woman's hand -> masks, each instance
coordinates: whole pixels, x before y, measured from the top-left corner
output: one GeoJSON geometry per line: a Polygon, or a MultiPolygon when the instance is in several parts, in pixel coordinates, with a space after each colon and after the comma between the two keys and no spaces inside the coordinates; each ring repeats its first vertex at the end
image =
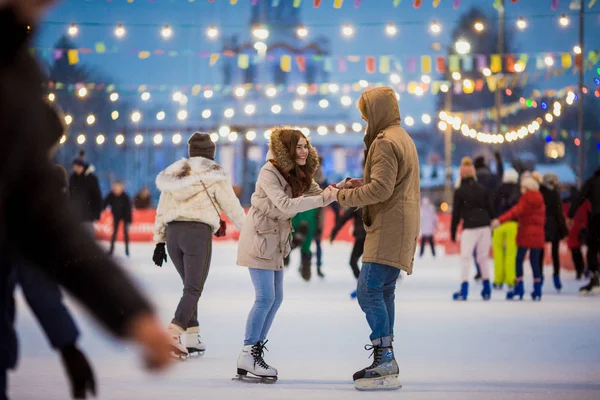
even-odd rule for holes
{"type": "Polygon", "coordinates": [[[322,194],[324,203],[324,206],[326,206],[336,201],[337,201],[337,194],[339,191],[334,185],[328,187],[324,190],[322,194]]]}
{"type": "Polygon", "coordinates": [[[497,219],[493,219],[495,220],[492,220],[491,224],[491,228],[494,230],[498,228],[501,224],[499,220],[497,219]]]}

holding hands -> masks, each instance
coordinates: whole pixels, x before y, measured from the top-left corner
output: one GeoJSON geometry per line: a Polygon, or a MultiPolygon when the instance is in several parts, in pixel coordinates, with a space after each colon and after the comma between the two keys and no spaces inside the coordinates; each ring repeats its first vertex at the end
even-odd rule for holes
{"type": "Polygon", "coordinates": [[[346,179],[336,184],[332,184],[331,186],[338,189],[354,189],[359,187],[363,185],[364,183],[363,179],[361,178],[346,178],[346,179]]]}
{"type": "Polygon", "coordinates": [[[337,201],[337,195],[339,191],[339,189],[333,185],[327,187],[322,193],[324,204],[324,206],[326,206],[336,201],[337,201]]]}

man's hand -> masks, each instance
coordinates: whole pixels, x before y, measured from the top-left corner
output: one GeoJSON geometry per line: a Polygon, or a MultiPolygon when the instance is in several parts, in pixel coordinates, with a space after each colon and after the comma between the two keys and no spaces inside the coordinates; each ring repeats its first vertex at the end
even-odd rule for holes
{"type": "Polygon", "coordinates": [[[172,359],[170,355],[171,347],[171,338],[161,325],[160,321],[153,315],[148,313],[135,317],[128,327],[128,336],[134,341],[141,345],[144,355],[144,360],[147,368],[154,370],[164,369],[171,363],[172,359]]]}
{"type": "Polygon", "coordinates": [[[491,226],[492,230],[494,230],[498,228],[501,224],[499,220],[497,219],[493,219],[491,222],[491,226]]]}
{"type": "Polygon", "coordinates": [[[360,187],[364,185],[364,182],[362,178],[352,178],[346,181],[346,188],[350,188],[352,189],[360,187]]]}

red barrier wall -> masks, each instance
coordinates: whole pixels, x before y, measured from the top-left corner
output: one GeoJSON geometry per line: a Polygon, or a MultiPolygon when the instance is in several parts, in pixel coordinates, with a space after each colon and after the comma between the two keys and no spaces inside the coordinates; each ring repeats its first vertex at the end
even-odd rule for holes
{"type": "MultiPolygon", "coordinates": [[[[130,226],[130,240],[133,242],[151,242],[153,239],[153,233],[156,210],[152,209],[146,210],[133,210],[133,220],[130,226]]],[[[444,246],[447,254],[459,254],[459,244],[450,242],[450,236],[451,214],[445,213],[440,213],[438,228],[435,234],[435,238],[436,244],[444,246]]],[[[95,232],[97,240],[110,240],[113,228],[113,222],[112,215],[109,211],[105,211],[101,216],[100,221],[95,224],[95,232]]],[[[569,269],[573,269],[573,265],[569,249],[565,241],[561,241],[560,246],[560,251],[561,267],[569,269]]],[[[327,241],[334,226],[335,221],[333,212],[330,208],[326,208],[324,227],[323,238],[327,241]]],[[[224,215],[223,217],[227,222],[227,235],[222,238],[213,237],[214,240],[237,240],[239,237],[239,232],[234,224],[230,223],[224,215]]],[[[349,221],[339,233],[335,240],[349,241],[353,241],[352,231],[353,227],[352,221],[349,221]]],[[[550,248],[548,243],[545,253],[545,264],[551,264],[550,248]]],[[[123,232],[121,227],[118,233],[117,240],[123,241],[123,232]]],[[[458,238],[460,240],[460,229],[459,227],[458,238]]]]}

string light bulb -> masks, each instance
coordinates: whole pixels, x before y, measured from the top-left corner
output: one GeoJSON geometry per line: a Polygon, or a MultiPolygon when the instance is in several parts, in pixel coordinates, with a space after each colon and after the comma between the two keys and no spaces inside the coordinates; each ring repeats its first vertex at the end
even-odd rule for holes
{"type": "Polygon", "coordinates": [[[265,92],[267,96],[271,98],[276,96],[277,94],[277,89],[274,87],[268,87],[265,92]]]}
{"type": "Polygon", "coordinates": [[[570,20],[566,14],[562,14],[560,18],[559,19],[559,23],[562,27],[566,27],[570,24],[570,20]]]}
{"type": "Polygon", "coordinates": [[[346,107],[350,106],[352,103],[352,99],[350,98],[351,97],[346,95],[341,97],[341,104],[346,107]]]}
{"type": "Polygon", "coordinates": [[[521,15],[517,21],[516,25],[519,30],[523,30],[527,28],[527,23],[525,19],[521,15]]]}
{"type": "Polygon", "coordinates": [[[342,35],[346,37],[350,37],[354,35],[354,29],[351,25],[347,24],[342,27],[342,35]]]}
{"type": "Polygon", "coordinates": [[[114,32],[115,36],[120,39],[124,37],[126,35],[126,31],[123,25],[124,24],[118,24],[114,32]]]}
{"type": "Polygon", "coordinates": [[[252,35],[256,38],[260,40],[266,40],[269,36],[269,31],[265,26],[261,25],[256,25],[252,30],[252,35]]]}
{"type": "Polygon", "coordinates": [[[365,88],[367,88],[369,84],[367,80],[362,79],[360,80],[359,81],[359,86],[364,89],[365,88]]]}
{"type": "Polygon", "coordinates": [[[352,124],[352,129],[353,131],[358,133],[358,132],[362,131],[363,128],[361,123],[356,122],[352,124]]]}
{"type": "Polygon", "coordinates": [[[86,138],[85,135],[81,134],[79,135],[78,135],[77,139],[77,143],[81,145],[82,145],[86,142],[86,138]]]}
{"type": "Polygon", "coordinates": [[[444,83],[440,85],[440,89],[443,93],[447,93],[449,90],[449,85],[445,83],[444,83]]]}
{"type": "Polygon", "coordinates": [[[308,89],[306,85],[300,85],[299,87],[298,85],[297,92],[298,94],[304,96],[302,95],[306,95],[308,93],[308,89]]]}
{"type": "Polygon", "coordinates": [[[410,116],[407,116],[404,120],[405,124],[408,126],[413,126],[415,121],[414,122],[414,118],[410,116]]]}
{"type": "Polygon", "coordinates": [[[219,135],[216,133],[214,132],[210,134],[211,141],[214,143],[218,142],[219,138],[219,135]]]}
{"type": "Polygon", "coordinates": [[[151,96],[149,92],[146,92],[142,93],[141,97],[142,101],[146,102],[149,101],[151,96]]]}
{"type": "Polygon", "coordinates": [[[208,98],[206,99],[212,98],[214,93],[213,92],[211,89],[206,89],[208,90],[205,90],[203,94],[205,98],[208,98]]]}
{"type": "Polygon", "coordinates": [[[431,116],[428,114],[423,114],[421,119],[423,123],[427,124],[431,123],[431,116]]]}
{"type": "Polygon", "coordinates": [[[385,30],[386,34],[391,37],[395,36],[397,34],[398,30],[395,24],[390,23],[386,25],[385,30]]]}
{"type": "MultiPolygon", "coordinates": [[[[414,94],[419,97],[424,95],[424,90],[421,86],[417,86],[414,91],[414,94]]],[[[397,98],[398,102],[400,100],[398,94],[397,98]]]]}
{"type": "Polygon", "coordinates": [[[337,84],[333,83],[332,83],[328,85],[328,88],[329,92],[333,93],[337,93],[339,90],[339,86],[337,84]]]}
{"type": "Polygon", "coordinates": [[[201,118],[207,119],[211,117],[212,113],[210,109],[206,109],[204,111],[203,109],[201,116],[203,117],[201,118]]]}
{"type": "Polygon", "coordinates": [[[78,34],[79,30],[76,24],[74,23],[72,23],[69,27],[67,33],[68,31],[68,35],[72,37],[76,36],[78,34]]]}
{"type": "Polygon", "coordinates": [[[307,37],[308,35],[308,29],[304,26],[300,26],[299,28],[298,26],[297,33],[296,31],[298,37],[302,39],[307,37]]]}
{"type": "Polygon", "coordinates": [[[219,30],[213,25],[212,25],[208,27],[206,31],[206,35],[209,39],[213,40],[217,38],[219,35],[219,30]]]}
{"type": "Polygon", "coordinates": [[[293,103],[293,108],[298,111],[300,111],[304,109],[305,105],[303,101],[299,100],[295,100],[293,103]]]}
{"type": "Polygon", "coordinates": [[[234,93],[236,97],[243,97],[246,93],[246,92],[245,88],[241,87],[242,86],[236,88],[234,93]]]}
{"type": "Polygon", "coordinates": [[[329,101],[326,99],[321,99],[319,102],[319,107],[323,108],[323,109],[328,107],[329,105],[329,101]]]}
{"type": "Polygon", "coordinates": [[[175,133],[172,138],[172,142],[177,145],[177,144],[181,143],[182,139],[182,138],[181,134],[177,133],[175,133]]]}
{"type": "Polygon", "coordinates": [[[457,81],[461,79],[461,75],[460,72],[456,71],[452,73],[452,78],[457,81]]]}
{"type": "Polygon", "coordinates": [[[476,21],[474,25],[474,29],[478,32],[482,32],[485,28],[484,24],[480,21],[476,21]]]}
{"type": "Polygon", "coordinates": [[[490,68],[487,68],[487,67],[482,70],[482,74],[487,77],[491,76],[492,73],[491,72],[490,68]]]}
{"type": "Polygon", "coordinates": [[[86,88],[85,87],[81,87],[78,91],[78,96],[81,98],[83,98],[87,96],[88,92],[86,88]]]}
{"type": "Polygon", "coordinates": [[[164,111],[161,111],[157,113],[156,118],[159,121],[161,121],[165,119],[166,115],[164,111]]]}
{"type": "Polygon", "coordinates": [[[66,114],[64,118],[65,120],[65,124],[70,126],[73,121],[73,119],[71,115],[67,114],[67,116],[66,114]]]}
{"type": "Polygon", "coordinates": [[[111,116],[112,120],[117,120],[119,117],[119,113],[116,109],[115,111],[112,111],[111,116]]]}
{"type": "Polygon", "coordinates": [[[103,145],[105,142],[105,136],[101,134],[98,134],[96,138],[96,143],[99,145],[103,145]]]}
{"type": "Polygon", "coordinates": [[[53,93],[49,93],[48,95],[48,99],[50,102],[54,102],[55,100],[55,94],[53,93]]]}
{"type": "Polygon", "coordinates": [[[228,135],[231,131],[229,127],[230,126],[221,126],[219,129],[219,135],[223,137],[227,137],[228,135]]]}
{"type": "Polygon", "coordinates": [[[441,32],[442,28],[441,24],[434,20],[431,24],[430,27],[430,32],[435,35],[439,34],[441,32]]]}
{"type": "Polygon", "coordinates": [[[255,140],[257,135],[255,131],[251,130],[247,132],[246,131],[246,136],[245,134],[246,140],[251,141],[255,140]]]}
{"type": "Polygon", "coordinates": [[[109,98],[111,102],[116,102],[119,98],[119,94],[115,92],[114,92],[110,94],[109,98]]]}
{"type": "Polygon", "coordinates": [[[86,123],[89,125],[93,125],[95,123],[96,119],[94,115],[93,114],[89,114],[86,119],[86,123]]]}
{"type": "Polygon", "coordinates": [[[468,54],[471,50],[471,46],[469,42],[465,39],[464,38],[460,38],[455,44],[455,48],[456,52],[460,55],[464,55],[468,54]]]}
{"type": "Polygon", "coordinates": [[[271,112],[274,114],[279,114],[281,112],[282,108],[279,104],[276,104],[271,107],[271,112]]]}
{"type": "Polygon", "coordinates": [[[153,141],[155,145],[158,145],[162,144],[163,140],[163,135],[159,133],[158,133],[153,137],[153,141]]]}
{"type": "Polygon", "coordinates": [[[115,143],[120,146],[121,145],[124,143],[124,136],[122,134],[118,134],[115,138],[115,143]]]}
{"type": "Polygon", "coordinates": [[[397,73],[394,73],[390,75],[390,79],[391,83],[395,84],[399,84],[401,82],[401,78],[400,77],[397,73]]]}
{"type": "Polygon", "coordinates": [[[342,124],[337,124],[335,127],[335,129],[336,133],[341,134],[345,133],[346,131],[346,127],[342,124]]]}
{"type": "Polygon", "coordinates": [[[429,75],[424,75],[421,77],[421,81],[426,84],[427,84],[431,83],[431,79],[429,75]]]}
{"type": "Polygon", "coordinates": [[[139,134],[137,134],[134,138],[134,143],[139,146],[140,145],[142,144],[144,139],[143,135],[139,134]]]}
{"type": "Polygon", "coordinates": [[[244,111],[247,115],[251,115],[254,114],[256,110],[256,106],[253,104],[247,104],[244,109],[244,111]]]}
{"type": "Polygon", "coordinates": [[[524,67],[522,63],[521,62],[517,62],[514,66],[515,72],[517,72],[519,73],[524,71],[524,67]]]}
{"type": "Polygon", "coordinates": [[[165,25],[161,30],[161,35],[164,39],[168,39],[171,37],[172,37],[173,32],[171,27],[169,25],[165,25]]]}
{"type": "Polygon", "coordinates": [[[182,98],[183,94],[179,91],[178,91],[174,93],[172,97],[173,101],[178,102],[180,102],[182,98]]]}
{"type": "Polygon", "coordinates": [[[232,118],[234,116],[235,112],[233,108],[229,108],[224,111],[224,117],[228,118],[232,118]]]}
{"type": "Polygon", "coordinates": [[[317,128],[317,133],[322,136],[326,135],[328,132],[328,130],[326,126],[325,126],[322,125],[317,128]]]}
{"type": "Polygon", "coordinates": [[[546,66],[550,67],[554,65],[554,60],[552,56],[547,56],[544,58],[544,62],[546,66]]]}
{"type": "Polygon", "coordinates": [[[62,135],[59,142],[61,143],[59,144],[63,144],[65,143],[67,139],[66,135],[62,135]]]}
{"type": "Polygon", "coordinates": [[[580,46],[579,45],[575,45],[573,48],[573,52],[578,55],[582,53],[582,50],[580,46]]]}
{"type": "Polygon", "coordinates": [[[142,116],[140,112],[138,111],[134,111],[131,115],[131,121],[135,123],[139,122],[140,121],[142,116]]]}

